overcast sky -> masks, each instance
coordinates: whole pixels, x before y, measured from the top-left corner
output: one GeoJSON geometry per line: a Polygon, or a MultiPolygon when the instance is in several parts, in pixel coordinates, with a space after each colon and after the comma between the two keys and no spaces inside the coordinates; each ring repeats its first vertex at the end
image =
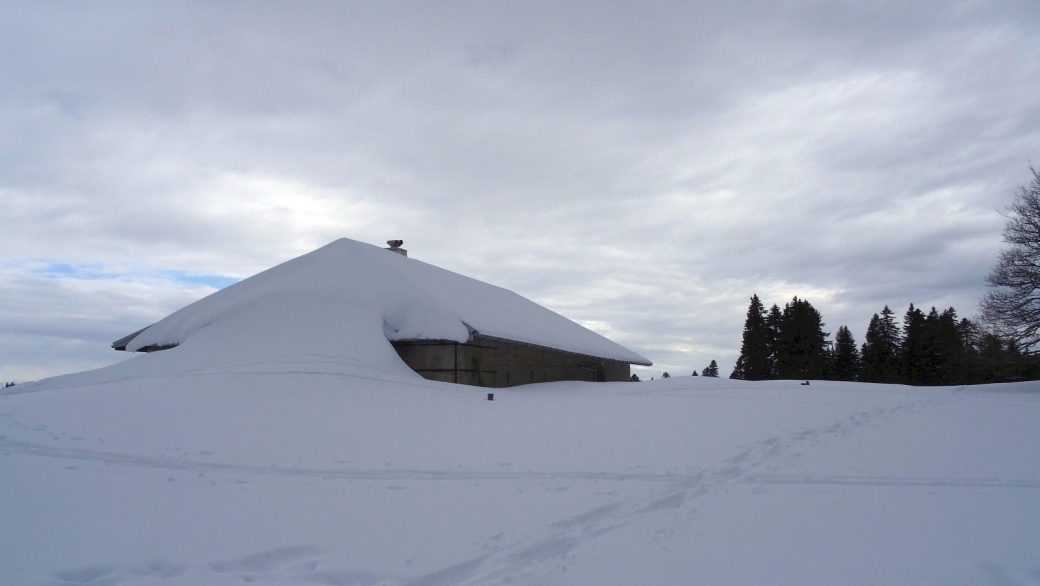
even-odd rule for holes
{"type": "Polygon", "coordinates": [[[963,317],[973,315],[1000,243],[1003,210],[1040,160],[1040,1],[1016,1],[480,2],[21,2],[0,2],[0,380],[25,380],[102,366],[126,357],[108,344],[217,289],[342,237],[377,244],[400,237],[412,257],[516,291],[649,357],[656,364],[641,375],[688,374],[716,358],[725,377],[735,362],[749,297],[756,292],[767,305],[804,297],[820,310],[830,332],[847,323],[859,343],[871,316],[887,303],[901,316],[908,304],[956,308],[963,317]]]}

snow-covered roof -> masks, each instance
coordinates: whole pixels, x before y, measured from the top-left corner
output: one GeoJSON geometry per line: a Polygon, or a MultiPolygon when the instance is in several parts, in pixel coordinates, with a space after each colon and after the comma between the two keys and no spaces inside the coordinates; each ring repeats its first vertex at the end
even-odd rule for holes
{"type": "Polygon", "coordinates": [[[143,348],[200,345],[211,349],[249,346],[251,357],[330,352],[365,363],[375,347],[387,347],[387,340],[445,340],[466,342],[477,336],[503,339],[611,360],[650,366],[651,361],[594,332],[511,291],[448,271],[371,245],[343,238],[302,256],[273,267],[189,305],[150,326],[113,344],[134,352],[143,348]]]}

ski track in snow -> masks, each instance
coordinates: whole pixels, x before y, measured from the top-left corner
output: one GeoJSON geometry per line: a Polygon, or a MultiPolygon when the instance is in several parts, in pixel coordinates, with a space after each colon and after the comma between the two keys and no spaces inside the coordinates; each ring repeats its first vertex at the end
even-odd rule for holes
{"type": "MultiPolygon", "coordinates": [[[[494,551],[415,577],[319,569],[321,550],[313,546],[293,545],[264,551],[236,559],[189,564],[158,559],[135,567],[95,566],[57,571],[51,584],[81,584],[102,585],[149,583],[177,578],[176,582],[193,583],[195,579],[241,582],[276,582],[339,585],[389,584],[406,586],[467,585],[518,582],[544,582],[557,572],[566,571],[566,563],[578,548],[608,533],[657,514],[656,525],[674,527],[694,521],[701,512],[694,506],[700,498],[738,484],[821,484],[828,485],[1040,488],[1040,481],[997,478],[960,478],[805,476],[757,471],[770,463],[837,436],[848,434],[867,423],[951,401],[960,394],[955,391],[940,396],[857,413],[833,424],[761,440],[736,455],[691,474],[659,473],[496,471],[492,470],[318,469],[216,463],[61,447],[0,437],[0,454],[99,462],[110,465],[204,473],[354,480],[421,480],[425,481],[518,480],[636,481],[649,484],[638,496],[612,502],[571,517],[559,519],[506,543],[498,543],[494,551]]],[[[1000,567],[978,567],[997,584],[1018,582],[998,579],[1006,575],[1000,567]]]]}
{"type": "Polygon", "coordinates": [[[649,515],[672,512],[671,526],[691,522],[699,512],[694,505],[698,498],[737,483],[755,482],[752,471],[806,443],[848,433],[871,420],[912,409],[950,400],[954,396],[951,392],[944,397],[861,412],[829,426],[799,431],[762,440],[741,452],[693,475],[672,476],[670,485],[639,497],[598,507],[579,515],[555,521],[541,531],[500,550],[426,575],[406,584],[410,586],[434,586],[444,584],[470,585],[519,581],[543,582],[553,573],[566,570],[565,561],[572,551],[605,534],[633,523],[649,515]]]}

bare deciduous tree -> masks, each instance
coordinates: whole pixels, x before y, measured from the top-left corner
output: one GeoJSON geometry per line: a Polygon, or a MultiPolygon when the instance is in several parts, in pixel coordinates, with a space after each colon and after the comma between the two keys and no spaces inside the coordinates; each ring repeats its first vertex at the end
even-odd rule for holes
{"type": "Polygon", "coordinates": [[[1033,176],[1033,182],[1027,187],[1020,187],[1013,203],[1006,211],[1007,222],[1003,235],[1004,241],[1008,246],[1000,252],[997,265],[987,278],[987,285],[992,287],[980,304],[981,316],[993,329],[997,335],[1015,342],[1021,348],[1030,349],[1040,344],[1040,172],[1030,165],[1033,176]]]}

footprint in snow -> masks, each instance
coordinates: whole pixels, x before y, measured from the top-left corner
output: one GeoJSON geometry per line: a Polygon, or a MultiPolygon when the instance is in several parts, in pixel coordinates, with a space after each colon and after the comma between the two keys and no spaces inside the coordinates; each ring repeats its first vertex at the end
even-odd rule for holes
{"type": "Polygon", "coordinates": [[[268,572],[281,569],[285,566],[292,564],[298,564],[316,556],[320,553],[320,549],[313,546],[287,546],[261,552],[233,560],[213,562],[210,568],[219,573],[244,572],[268,572]]]}
{"type": "Polygon", "coordinates": [[[112,575],[116,568],[113,566],[91,566],[71,569],[56,572],[55,577],[61,582],[73,584],[89,584],[96,586],[116,584],[118,582],[118,578],[112,575]]]}
{"type": "Polygon", "coordinates": [[[315,572],[306,576],[304,583],[316,584],[332,586],[371,586],[377,584],[382,580],[382,576],[361,572],[352,572],[330,570],[326,571],[315,572]]]}
{"type": "Polygon", "coordinates": [[[164,560],[155,560],[141,567],[131,569],[130,573],[137,576],[148,577],[153,577],[165,579],[174,578],[183,575],[187,570],[188,566],[164,560]]]}

